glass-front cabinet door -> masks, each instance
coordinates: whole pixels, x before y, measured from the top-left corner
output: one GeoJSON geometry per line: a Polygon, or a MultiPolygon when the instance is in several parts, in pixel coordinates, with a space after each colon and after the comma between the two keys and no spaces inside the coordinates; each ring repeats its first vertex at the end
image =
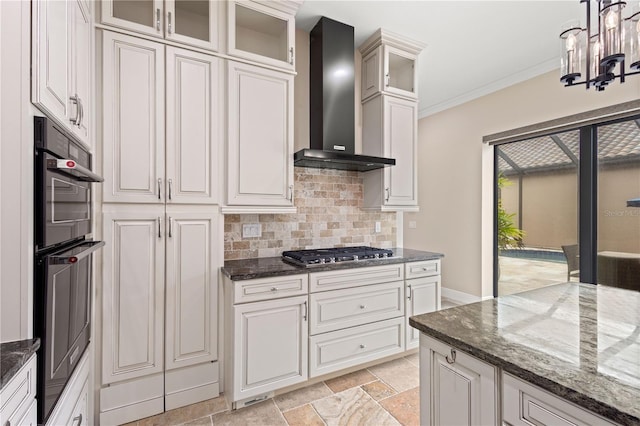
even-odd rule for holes
{"type": "Polygon", "coordinates": [[[190,0],[104,0],[102,4],[101,22],[105,24],[124,28],[135,32],[154,36],[211,50],[218,50],[218,10],[224,2],[216,1],[190,0]]]}
{"type": "Polygon", "coordinates": [[[272,8],[256,2],[244,1],[233,1],[228,4],[228,51],[229,55],[235,56],[289,70],[293,70],[295,66],[295,54],[294,50],[295,36],[295,19],[293,14],[272,8]]]}
{"type": "Polygon", "coordinates": [[[390,46],[384,46],[384,91],[399,95],[413,98],[417,98],[417,85],[415,69],[416,56],[390,46]]]}

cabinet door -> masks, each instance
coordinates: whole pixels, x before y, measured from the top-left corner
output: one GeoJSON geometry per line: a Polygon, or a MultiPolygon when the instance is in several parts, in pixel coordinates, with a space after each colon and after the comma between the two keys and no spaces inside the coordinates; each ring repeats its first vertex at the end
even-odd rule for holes
{"type": "Polygon", "coordinates": [[[117,206],[111,211],[103,212],[103,235],[106,245],[102,251],[103,257],[103,322],[102,384],[107,384],[163,371],[164,299],[164,246],[165,242],[164,225],[164,206],[117,206]]]}
{"type": "Polygon", "coordinates": [[[383,72],[382,67],[382,47],[380,46],[373,51],[365,56],[362,60],[361,96],[362,102],[382,90],[382,80],[381,76],[383,72]]]}
{"type": "Polygon", "coordinates": [[[196,211],[192,207],[188,212],[167,208],[166,296],[166,370],[211,361],[217,360],[217,327],[218,263],[218,254],[217,249],[219,237],[218,226],[218,213],[209,208],[196,211]]]}
{"type": "Polygon", "coordinates": [[[111,0],[103,0],[101,3],[101,21],[102,23],[128,29],[132,31],[159,37],[163,37],[164,31],[163,26],[164,22],[163,17],[164,12],[163,7],[163,0],[137,0],[133,1],[111,0]]]}
{"type": "Polygon", "coordinates": [[[71,52],[71,72],[70,97],[74,99],[73,102],[74,115],[70,120],[73,133],[81,140],[90,145],[90,126],[92,105],[90,88],[91,62],[91,42],[92,38],[91,23],[90,17],[81,0],[70,2],[70,8],[72,15],[71,19],[72,23],[71,27],[72,31],[71,38],[72,47],[71,52]]]}
{"type": "Polygon", "coordinates": [[[218,179],[220,145],[222,140],[220,115],[222,111],[220,103],[224,92],[221,86],[221,60],[214,57],[172,47],[166,47],[166,79],[167,83],[166,102],[166,201],[172,203],[217,204],[218,200],[218,179]]]}
{"type": "Polygon", "coordinates": [[[395,47],[383,45],[384,55],[384,92],[407,97],[417,99],[417,79],[415,71],[416,56],[395,47]]]}
{"type": "Polygon", "coordinates": [[[396,206],[417,206],[417,102],[405,100],[384,95],[384,156],[396,159],[396,166],[384,168],[385,184],[385,205],[396,206]]]}
{"type": "Polygon", "coordinates": [[[253,61],[290,70],[295,70],[295,13],[291,14],[274,9],[264,4],[252,1],[241,0],[228,2],[228,22],[227,26],[228,54],[234,56],[241,57],[253,61]]]}
{"type": "Polygon", "coordinates": [[[33,20],[32,51],[33,59],[32,102],[38,107],[61,123],[68,124],[72,102],[69,98],[70,70],[70,61],[69,54],[71,45],[69,28],[71,15],[69,11],[73,6],[72,2],[62,1],[49,1],[40,0],[32,2],[33,12],[33,20]]]}
{"type": "Polygon", "coordinates": [[[217,51],[219,40],[218,32],[219,28],[218,21],[219,9],[223,2],[217,1],[197,1],[165,0],[165,6],[166,30],[165,37],[170,40],[177,42],[188,44],[206,49],[217,51]]]}
{"type": "Polygon", "coordinates": [[[421,424],[430,425],[494,425],[498,424],[497,394],[498,390],[497,368],[468,355],[434,339],[421,335],[420,343],[421,347],[421,424]]]}
{"type": "Polygon", "coordinates": [[[102,93],[103,105],[103,138],[104,172],[103,198],[105,202],[131,202],[164,203],[164,106],[164,47],[160,44],[120,34],[104,31],[102,47],[103,67],[102,73],[103,89],[102,93]]]}
{"type": "MultiPolygon", "coordinates": [[[[435,311],[440,308],[440,276],[433,276],[429,277],[406,280],[406,307],[407,317],[435,311]]],[[[418,346],[420,332],[407,323],[406,328],[406,341],[407,349],[414,348],[418,346]]]]}
{"type": "Polygon", "coordinates": [[[245,64],[229,61],[228,68],[228,172],[227,201],[228,205],[259,206],[293,206],[293,160],[292,156],[293,144],[293,115],[292,111],[293,97],[293,76],[245,64]]]}
{"type": "Polygon", "coordinates": [[[297,383],[306,381],[308,376],[308,344],[307,295],[282,299],[233,306],[234,330],[233,343],[234,351],[234,391],[233,400],[239,400],[297,383]]]}

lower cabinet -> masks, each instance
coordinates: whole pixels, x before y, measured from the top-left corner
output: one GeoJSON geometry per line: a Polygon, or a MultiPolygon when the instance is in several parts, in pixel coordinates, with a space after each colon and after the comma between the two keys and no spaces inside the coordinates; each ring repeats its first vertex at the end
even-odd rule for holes
{"type": "Polygon", "coordinates": [[[102,424],[125,423],[186,405],[215,397],[219,394],[217,333],[218,327],[218,213],[215,207],[147,205],[105,205],[103,216],[103,238],[107,244],[103,253],[102,328],[102,378],[100,394],[100,419],[102,424]]]}
{"type": "MultiPolygon", "coordinates": [[[[441,309],[441,290],[440,259],[434,260],[406,263],[405,265],[406,301],[406,315],[407,319],[412,316],[435,311],[441,309]]],[[[406,350],[418,347],[420,331],[410,326],[407,321],[406,328],[406,350]]]]}
{"type": "Polygon", "coordinates": [[[47,425],[55,426],[60,425],[70,425],[77,426],[93,424],[92,414],[89,410],[89,385],[90,359],[91,346],[88,346],[84,354],[82,359],[78,364],[72,376],[65,386],[65,388],[51,414],[47,421],[47,425]]]}
{"type": "Polygon", "coordinates": [[[237,282],[225,280],[227,307],[225,330],[226,352],[225,395],[234,408],[239,408],[268,398],[274,390],[308,380],[308,316],[307,275],[260,280],[249,280],[237,282]],[[279,298],[278,291],[288,287],[288,283],[302,283],[300,290],[292,292],[304,294],[279,298]],[[233,300],[242,300],[242,294],[252,293],[259,301],[233,304],[233,300]],[[264,288],[268,288],[269,292],[260,292],[264,288]]]}
{"type": "Polygon", "coordinates": [[[9,382],[5,383],[0,394],[0,422],[3,426],[20,425],[36,425],[37,421],[36,380],[36,355],[32,355],[31,357],[12,378],[9,382]]]}
{"type": "Polygon", "coordinates": [[[420,407],[421,425],[497,425],[499,420],[499,400],[498,391],[499,377],[498,368],[477,359],[441,342],[422,334],[420,338],[420,407]]]}

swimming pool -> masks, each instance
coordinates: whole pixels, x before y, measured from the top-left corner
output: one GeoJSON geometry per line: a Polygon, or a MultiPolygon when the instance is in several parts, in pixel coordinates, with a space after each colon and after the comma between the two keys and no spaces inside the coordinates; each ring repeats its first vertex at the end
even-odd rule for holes
{"type": "Polygon", "coordinates": [[[565,256],[561,250],[538,249],[530,248],[524,248],[520,249],[504,249],[499,252],[501,256],[534,260],[547,261],[561,263],[566,263],[565,256]]]}

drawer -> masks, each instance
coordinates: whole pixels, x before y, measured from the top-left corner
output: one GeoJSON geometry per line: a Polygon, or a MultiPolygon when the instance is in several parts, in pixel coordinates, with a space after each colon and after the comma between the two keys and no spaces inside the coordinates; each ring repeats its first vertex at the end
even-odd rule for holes
{"type": "Polygon", "coordinates": [[[308,274],[296,275],[272,277],[231,282],[234,294],[233,304],[273,299],[308,294],[308,274]]]}
{"type": "Polygon", "coordinates": [[[521,380],[507,373],[503,373],[503,420],[513,426],[539,424],[563,426],[588,425],[611,425],[615,424],[589,411],[550,393],[536,386],[521,380]]]}
{"type": "Polygon", "coordinates": [[[4,425],[7,421],[11,424],[17,424],[19,419],[21,419],[27,412],[36,396],[36,357],[34,354],[27,362],[5,386],[0,395],[0,411],[2,414],[2,421],[4,425]]]}
{"type": "Polygon", "coordinates": [[[309,370],[311,378],[391,355],[404,351],[404,317],[387,320],[314,336],[310,337],[309,370]]]}
{"type": "Polygon", "coordinates": [[[404,279],[404,263],[396,264],[367,267],[312,273],[309,274],[310,284],[310,291],[313,292],[349,288],[364,285],[376,284],[388,282],[392,282],[404,279]]]}
{"type": "Polygon", "coordinates": [[[439,259],[425,261],[411,262],[405,264],[405,273],[406,279],[437,275],[441,275],[441,263],[440,259],[439,259]]]}
{"type": "Polygon", "coordinates": [[[404,315],[404,298],[403,293],[404,281],[398,281],[390,283],[380,284],[310,294],[310,334],[313,335],[387,319],[393,318],[404,315]]]}

